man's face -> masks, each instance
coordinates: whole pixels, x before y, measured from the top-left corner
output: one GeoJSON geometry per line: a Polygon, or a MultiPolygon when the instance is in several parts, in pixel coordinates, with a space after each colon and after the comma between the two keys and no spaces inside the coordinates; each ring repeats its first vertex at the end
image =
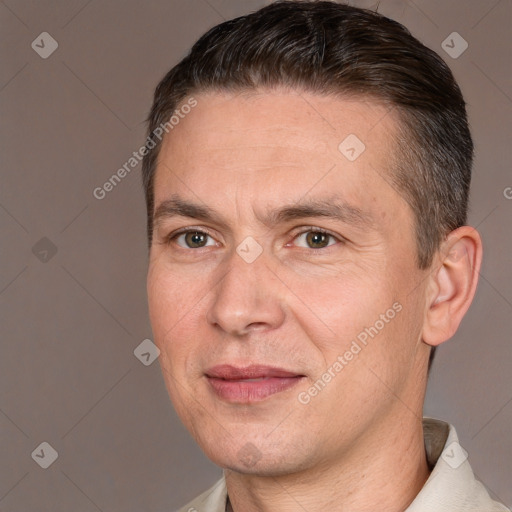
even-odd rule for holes
{"type": "Polygon", "coordinates": [[[417,269],[413,214],[405,201],[389,183],[397,120],[394,113],[375,103],[294,92],[282,91],[238,94],[214,93],[196,95],[197,105],[164,139],[155,178],[155,221],[148,276],[150,318],[167,388],[180,418],[209,457],[220,466],[246,472],[274,475],[308,468],[345,455],[391,422],[399,426],[402,418],[421,417],[427,349],[420,339],[425,307],[425,273],[417,269]]]}

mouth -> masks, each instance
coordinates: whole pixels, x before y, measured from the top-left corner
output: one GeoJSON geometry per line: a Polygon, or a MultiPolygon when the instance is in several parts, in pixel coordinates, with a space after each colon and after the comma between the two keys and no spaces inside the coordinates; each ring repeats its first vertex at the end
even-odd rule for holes
{"type": "Polygon", "coordinates": [[[234,403],[248,403],[261,401],[273,395],[290,389],[298,384],[305,376],[285,369],[260,365],[253,365],[245,367],[237,367],[230,365],[219,365],[209,369],[205,373],[207,380],[216,396],[226,401],[234,403]]]}

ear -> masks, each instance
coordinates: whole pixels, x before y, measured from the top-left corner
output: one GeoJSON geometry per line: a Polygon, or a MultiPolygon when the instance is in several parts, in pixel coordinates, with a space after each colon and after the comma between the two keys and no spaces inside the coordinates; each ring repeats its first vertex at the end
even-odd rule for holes
{"type": "Polygon", "coordinates": [[[424,324],[422,334],[423,341],[429,345],[436,346],[451,338],[455,333],[463,317],[469,308],[475,294],[482,258],[482,243],[479,233],[473,228],[469,226],[462,226],[449,234],[438,251],[431,269],[429,280],[424,324]]]}

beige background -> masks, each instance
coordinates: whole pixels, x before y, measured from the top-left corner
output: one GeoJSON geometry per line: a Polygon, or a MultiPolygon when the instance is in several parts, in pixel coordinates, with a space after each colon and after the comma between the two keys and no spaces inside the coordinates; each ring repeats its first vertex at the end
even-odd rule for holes
{"type": "MultiPolygon", "coordinates": [[[[145,367],[132,353],[142,340],[151,337],[145,298],[146,245],[144,207],[139,165],[101,201],[93,197],[93,189],[103,184],[144,143],[144,121],[150,107],[153,89],[164,73],[182,57],[196,38],[214,24],[263,6],[264,0],[41,1],[5,0],[0,1],[1,50],[0,89],[1,128],[0,249],[0,460],[0,510],[7,512],[55,511],[172,511],[215,481],[221,472],[201,454],[177,419],[169,402],[157,362],[145,367]],[[58,451],[58,459],[47,469],[42,469],[30,455],[44,441],[58,451]],[[58,42],[57,51],[43,60],[30,45],[44,31],[58,42]]],[[[432,375],[425,413],[454,423],[478,477],[508,506],[512,506],[512,371],[512,314],[511,243],[512,198],[511,149],[512,99],[511,48],[512,0],[417,0],[403,1],[381,0],[380,11],[404,23],[420,40],[440,53],[451,66],[467,98],[477,152],[469,219],[483,234],[486,251],[477,298],[456,336],[439,351],[432,375]],[[449,58],[440,45],[455,30],[470,44],[458,59],[449,58]]],[[[354,1],[356,5],[371,6],[376,2],[354,1]]]]}

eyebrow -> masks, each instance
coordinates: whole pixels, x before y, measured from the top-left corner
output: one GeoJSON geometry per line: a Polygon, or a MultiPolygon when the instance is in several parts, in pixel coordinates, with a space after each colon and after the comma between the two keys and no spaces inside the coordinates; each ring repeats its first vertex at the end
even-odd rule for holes
{"type": "MultiPolygon", "coordinates": [[[[313,217],[319,217],[328,218],[363,229],[375,229],[375,221],[370,214],[336,196],[332,196],[325,199],[307,199],[266,211],[265,217],[258,217],[263,224],[270,226],[291,221],[313,217]]],[[[163,220],[178,216],[211,222],[223,227],[228,227],[226,220],[213,209],[208,206],[188,201],[175,195],[170,199],[162,201],[155,210],[153,217],[153,223],[155,227],[163,220]]]]}

